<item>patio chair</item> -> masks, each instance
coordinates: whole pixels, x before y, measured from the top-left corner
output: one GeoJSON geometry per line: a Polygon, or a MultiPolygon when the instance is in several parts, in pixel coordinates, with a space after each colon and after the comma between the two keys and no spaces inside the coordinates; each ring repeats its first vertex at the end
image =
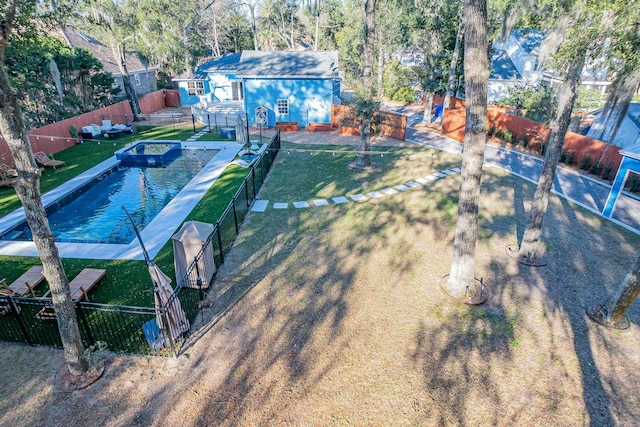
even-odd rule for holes
{"type": "Polygon", "coordinates": [[[0,164],[0,186],[11,186],[14,179],[18,177],[17,171],[9,166],[4,164],[0,164]]]}
{"type": "Polygon", "coordinates": [[[42,166],[51,167],[55,170],[57,166],[66,166],[66,163],[63,161],[54,159],[43,152],[38,152],[34,154],[36,162],[42,166]]]}
{"type": "Polygon", "coordinates": [[[0,283],[0,287],[3,294],[9,296],[16,296],[20,297],[30,293],[35,297],[34,288],[44,280],[44,277],[42,273],[43,269],[41,265],[31,266],[31,268],[8,286],[4,278],[0,283]]]}
{"type": "MultiPolygon", "coordinates": [[[[88,293],[103,277],[107,276],[107,271],[103,269],[84,268],[69,284],[70,292],[73,301],[78,301],[83,299],[87,301],[89,300],[88,293]]],[[[38,319],[45,320],[55,319],[55,312],[51,303],[38,312],[36,316],[38,319]]],[[[48,297],[51,291],[49,289],[43,296],[43,298],[48,297]]]]}
{"type": "Polygon", "coordinates": [[[146,340],[152,350],[157,352],[168,346],[169,342],[163,331],[160,328],[155,318],[154,318],[142,324],[142,330],[146,340]]]}

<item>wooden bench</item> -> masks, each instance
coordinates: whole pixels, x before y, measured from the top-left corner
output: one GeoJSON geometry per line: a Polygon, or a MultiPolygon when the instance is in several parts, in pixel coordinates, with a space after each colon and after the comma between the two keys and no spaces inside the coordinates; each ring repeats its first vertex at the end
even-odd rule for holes
{"type": "Polygon", "coordinates": [[[331,124],[321,123],[309,123],[307,127],[307,131],[310,132],[329,132],[333,130],[332,126],[331,124]]]}

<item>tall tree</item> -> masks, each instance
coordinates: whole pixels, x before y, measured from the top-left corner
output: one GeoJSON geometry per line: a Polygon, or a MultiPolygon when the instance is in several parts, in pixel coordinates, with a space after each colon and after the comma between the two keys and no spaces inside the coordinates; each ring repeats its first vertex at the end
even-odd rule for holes
{"type": "Polygon", "coordinates": [[[133,40],[137,33],[138,23],[135,6],[126,0],[84,0],[80,3],[85,9],[85,20],[81,20],[79,24],[84,27],[87,31],[108,44],[111,49],[113,57],[119,68],[123,81],[123,85],[133,113],[133,119],[137,122],[140,111],[138,96],[127,67],[127,45],[133,44],[133,40]]]}
{"type": "Polygon", "coordinates": [[[475,252],[478,230],[478,210],[482,169],[486,139],[487,103],[488,78],[489,74],[487,46],[487,7],[486,0],[465,0],[463,10],[465,27],[464,64],[466,91],[466,111],[465,138],[458,206],[458,219],[455,232],[454,251],[449,277],[445,285],[445,289],[452,297],[474,305],[483,302],[486,296],[476,284],[474,275],[475,259],[475,252]]]}
{"type": "Polygon", "coordinates": [[[528,220],[518,254],[518,259],[523,263],[531,265],[543,265],[544,246],[541,240],[542,227],[561,150],[570,122],[571,115],[578,92],[581,73],[590,49],[595,53],[599,53],[593,46],[596,40],[603,42],[606,36],[598,26],[602,19],[608,3],[604,0],[592,2],[580,0],[571,5],[572,9],[558,20],[549,39],[552,51],[556,50],[553,62],[555,69],[566,69],[558,97],[558,107],[555,117],[550,126],[551,130],[548,143],[545,149],[545,159],[541,176],[535,194],[528,220]],[[557,51],[553,46],[553,40],[558,40],[557,51]]]}
{"type": "Polygon", "coordinates": [[[594,307],[588,310],[589,317],[593,320],[611,327],[618,328],[624,326],[623,318],[627,310],[640,293],[640,255],[638,255],[632,268],[625,278],[611,296],[603,304],[594,307]]]}
{"type": "Polygon", "coordinates": [[[87,371],[88,367],[72,300],[68,282],[43,206],[39,189],[40,171],[35,161],[22,115],[15,92],[10,86],[4,63],[4,55],[15,22],[17,10],[22,14],[34,11],[36,1],[8,0],[0,9],[0,133],[8,144],[15,162],[18,175],[14,188],[23,205],[28,224],[33,234],[33,238],[43,266],[44,274],[49,284],[64,351],[65,361],[70,372],[74,375],[81,375],[87,371]]]}
{"type": "MultiPolygon", "coordinates": [[[[452,54],[449,70],[446,93],[443,104],[443,109],[449,108],[451,99],[454,95],[455,91],[456,69],[457,71],[460,50],[463,34],[463,27],[464,29],[462,17],[460,17],[459,20],[454,50],[452,54]]],[[[444,110],[441,119],[442,120],[444,116],[444,110]]]]}
{"type": "MultiPolygon", "coordinates": [[[[375,34],[375,6],[376,0],[365,0],[364,6],[365,12],[364,47],[364,60],[363,75],[364,97],[363,101],[364,105],[373,103],[373,90],[372,77],[374,56],[375,34]]],[[[361,115],[361,144],[356,164],[359,169],[371,166],[370,151],[371,125],[374,113],[361,115]]],[[[364,108],[363,111],[370,111],[370,108],[364,108]]]]}

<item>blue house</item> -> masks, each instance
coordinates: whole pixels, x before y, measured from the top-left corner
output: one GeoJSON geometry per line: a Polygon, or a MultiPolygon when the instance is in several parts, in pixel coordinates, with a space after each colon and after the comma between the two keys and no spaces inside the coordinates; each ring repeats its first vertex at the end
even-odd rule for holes
{"type": "Polygon", "coordinates": [[[311,123],[331,123],[331,104],[340,104],[340,79],[338,73],[338,56],[336,51],[244,51],[235,72],[235,78],[242,82],[244,90],[244,108],[248,115],[250,125],[257,126],[261,111],[266,112],[267,126],[274,126],[278,122],[295,122],[304,127],[311,123]]]}
{"type": "Polygon", "coordinates": [[[172,79],[178,83],[181,105],[186,106],[192,105],[204,101],[205,103],[235,101],[241,101],[243,96],[242,83],[235,78],[235,72],[241,57],[241,53],[228,53],[216,58],[214,58],[196,68],[193,78],[179,77],[172,79]]]}

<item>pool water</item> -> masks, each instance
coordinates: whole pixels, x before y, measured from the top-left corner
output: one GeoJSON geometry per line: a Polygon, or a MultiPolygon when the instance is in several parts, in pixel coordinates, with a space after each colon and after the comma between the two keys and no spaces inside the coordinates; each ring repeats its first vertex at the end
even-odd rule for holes
{"type": "MultiPolygon", "coordinates": [[[[180,150],[180,155],[173,161],[160,167],[135,166],[115,168],[53,204],[46,209],[52,231],[58,242],[127,244],[135,238],[135,233],[121,206],[125,206],[132,216],[139,230],[147,226],[157,215],[204,166],[217,154],[218,150],[180,150]]],[[[25,222],[4,234],[1,240],[32,240],[30,230],[25,222]]]]}

